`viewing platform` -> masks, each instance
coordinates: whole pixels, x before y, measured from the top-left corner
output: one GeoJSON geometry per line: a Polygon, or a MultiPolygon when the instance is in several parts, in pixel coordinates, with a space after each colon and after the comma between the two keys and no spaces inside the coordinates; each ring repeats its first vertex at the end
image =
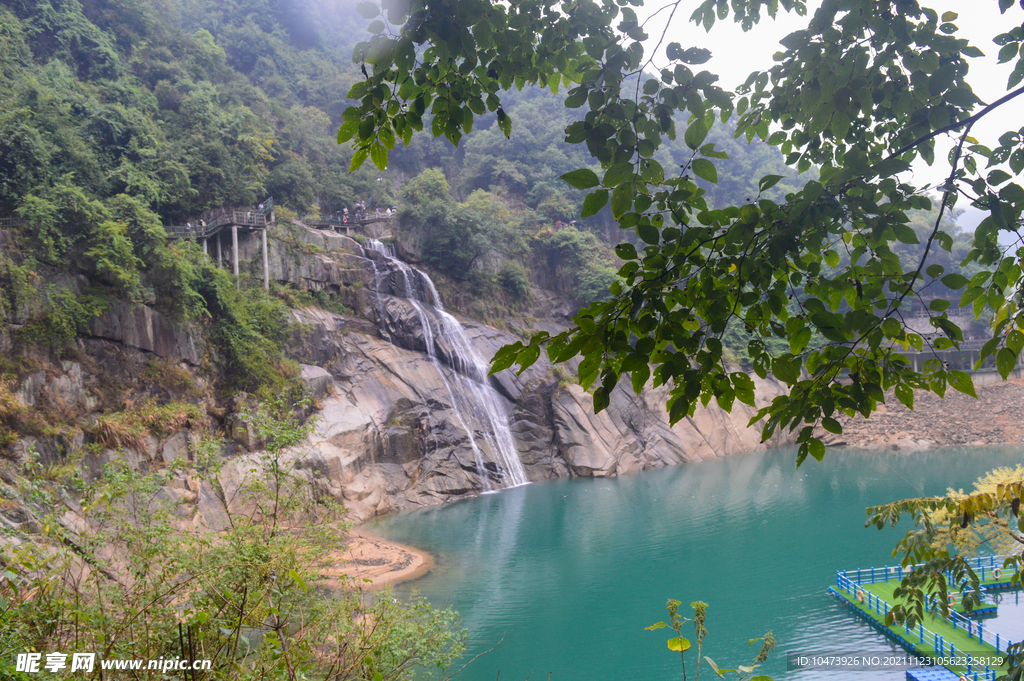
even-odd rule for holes
{"type": "Polygon", "coordinates": [[[217,264],[220,268],[224,255],[224,246],[221,234],[225,229],[230,229],[231,239],[228,246],[234,276],[239,277],[239,232],[247,233],[258,232],[261,239],[264,289],[269,290],[269,266],[267,236],[267,228],[275,222],[273,200],[269,198],[257,208],[221,208],[204,213],[194,222],[188,222],[184,225],[164,226],[169,239],[178,240],[186,239],[197,240],[201,243],[203,253],[209,255],[208,242],[210,238],[215,238],[217,264]]]}
{"type": "MultiPolygon", "coordinates": [[[[987,626],[978,615],[995,614],[996,604],[982,602],[982,608],[969,613],[957,604],[959,592],[952,583],[952,575],[947,573],[946,580],[950,584],[951,610],[947,618],[938,617],[935,607],[930,608],[931,617],[911,628],[905,625],[886,626],[885,620],[895,600],[894,591],[908,570],[899,565],[836,571],[836,587],[829,587],[828,592],[901,647],[919,656],[944,659],[951,663],[942,665],[954,676],[928,676],[928,667],[907,671],[907,678],[922,681],[934,678],[966,679],[970,681],[993,681],[1007,672],[1007,648],[1011,642],[987,626]]],[[[1003,557],[991,556],[973,560],[971,566],[978,575],[984,592],[1014,588],[1010,580],[1011,574],[1002,572],[1003,557]]]]}
{"type": "Polygon", "coordinates": [[[213,236],[225,228],[234,227],[245,230],[265,229],[273,220],[271,211],[260,212],[256,211],[227,208],[222,208],[203,215],[201,221],[206,224],[200,224],[199,220],[191,224],[164,226],[169,238],[174,239],[196,238],[203,239],[213,236]]]}

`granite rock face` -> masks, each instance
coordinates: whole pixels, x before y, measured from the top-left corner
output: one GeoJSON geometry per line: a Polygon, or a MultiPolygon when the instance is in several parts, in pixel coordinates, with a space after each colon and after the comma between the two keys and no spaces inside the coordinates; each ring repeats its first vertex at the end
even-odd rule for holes
{"type": "MultiPolygon", "coordinates": [[[[459,404],[452,392],[471,379],[453,370],[443,352],[435,351],[436,362],[426,355],[418,311],[406,300],[388,296],[383,307],[395,344],[375,335],[354,331],[344,317],[313,309],[296,313],[299,331],[291,350],[304,362],[324,367],[333,377],[334,393],[321,401],[320,422],[298,466],[326,483],[329,491],[344,502],[354,517],[361,519],[406,508],[433,504],[483,491],[484,477],[495,487],[504,486],[498,455],[486,444],[486,424],[459,404]],[[474,442],[480,451],[482,462],[475,461],[474,442]]],[[[558,374],[543,360],[519,377],[507,371],[489,379],[507,414],[517,453],[530,481],[561,477],[604,477],[764,449],[758,429],[745,427],[755,410],[738,403],[731,414],[712,406],[670,427],[665,409],[667,388],[645,390],[640,396],[621,386],[614,391],[609,409],[594,415],[590,395],[574,384],[560,386],[558,374]]],[[[489,327],[462,319],[477,354],[486,358],[514,337],[489,327]]],[[[764,405],[780,393],[781,387],[772,381],[757,381],[758,403],[764,405]]],[[[436,351],[444,342],[435,338],[436,351]]]]}

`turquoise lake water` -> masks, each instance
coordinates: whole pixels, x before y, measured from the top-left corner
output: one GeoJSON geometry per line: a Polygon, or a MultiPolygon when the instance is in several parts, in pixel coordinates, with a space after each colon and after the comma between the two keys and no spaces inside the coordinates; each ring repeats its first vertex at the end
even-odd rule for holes
{"type": "MultiPolygon", "coordinates": [[[[756,652],[746,641],[772,630],[779,644],[774,655],[758,672],[794,681],[904,679],[903,671],[787,671],[786,653],[878,653],[896,650],[881,636],[826,594],[838,569],[895,563],[890,551],[911,525],[881,531],[864,527],[866,507],[913,496],[942,494],[948,486],[970,489],[975,479],[992,468],[1024,461],[1021,449],[965,448],[912,453],[829,450],[823,463],[811,461],[796,469],[794,450],[779,450],[645,472],[613,479],[578,479],[547,481],[441,506],[377,519],[365,526],[368,531],[429,551],[437,564],[424,578],[400,586],[399,593],[421,593],[436,605],[453,605],[460,613],[473,641],[467,658],[502,642],[467,668],[458,678],[476,681],[544,681],[585,680],[589,681],[681,679],[678,654],[666,650],[667,631],[644,631],[645,626],[668,619],[664,601],[672,597],[687,604],[698,599],[709,603],[704,653],[723,666],[750,664],[756,652]]],[[[993,626],[1015,640],[1024,634],[1024,605],[1008,609],[993,626]]],[[[700,678],[717,678],[705,667],[700,678]]],[[[690,678],[695,657],[688,653],[690,678]]]]}

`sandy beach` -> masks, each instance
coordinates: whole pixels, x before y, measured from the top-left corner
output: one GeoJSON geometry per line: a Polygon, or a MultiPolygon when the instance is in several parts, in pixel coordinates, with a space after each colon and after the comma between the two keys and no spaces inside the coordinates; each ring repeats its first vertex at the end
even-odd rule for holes
{"type": "Polygon", "coordinates": [[[361,586],[372,589],[416,578],[426,573],[433,565],[432,557],[424,552],[371,535],[359,529],[350,529],[349,534],[350,539],[348,549],[341,557],[342,561],[335,570],[330,571],[335,576],[346,575],[361,586]]]}

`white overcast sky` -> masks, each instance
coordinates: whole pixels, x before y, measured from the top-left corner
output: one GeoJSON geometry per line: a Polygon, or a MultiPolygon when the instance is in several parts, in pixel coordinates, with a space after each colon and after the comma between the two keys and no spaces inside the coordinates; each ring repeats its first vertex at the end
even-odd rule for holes
{"type": "MultiPolygon", "coordinates": [[[[681,4],[664,42],[680,42],[684,48],[692,46],[704,47],[712,51],[712,60],[700,67],[720,76],[719,85],[732,90],[753,71],[770,68],[774,63],[771,55],[783,49],[778,41],[790,33],[804,28],[819,2],[808,2],[808,16],[802,17],[780,10],[776,21],[764,14],[762,21],[746,33],[730,18],[716,22],[710,33],[687,20],[697,2],[681,4]]],[[[922,5],[933,8],[941,14],[947,11],[957,12],[958,37],[967,39],[985,53],[985,57],[971,59],[968,79],[977,95],[985,102],[995,101],[1006,93],[1007,79],[1016,60],[1001,65],[995,60],[999,47],[992,43],[992,38],[1024,22],[1024,12],[1016,2],[1005,14],[1000,15],[997,0],[945,0],[938,2],[922,0],[922,5]]],[[[1024,98],[1011,102],[990,113],[972,129],[972,135],[985,145],[993,148],[1002,132],[1024,126],[1024,98]]],[[[945,160],[952,143],[941,139],[936,150],[936,163],[930,168],[920,162],[914,166],[914,178],[918,184],[942,182],[950,170],[945,160]]],[[[668,12],[663,12],[647,24],[648,46],[652,48],[664,27],[668,12]]],[[[641,21],[662,6],[654,1],[642,9],[641,21]]],[[[961,223],[972,228],[977,220],[966,214],[961,223]]],[[[664,65],[664,44],[658,60],[664,65]]],[[[968,207],[963,201],[959,207],[968,207]]]]}

